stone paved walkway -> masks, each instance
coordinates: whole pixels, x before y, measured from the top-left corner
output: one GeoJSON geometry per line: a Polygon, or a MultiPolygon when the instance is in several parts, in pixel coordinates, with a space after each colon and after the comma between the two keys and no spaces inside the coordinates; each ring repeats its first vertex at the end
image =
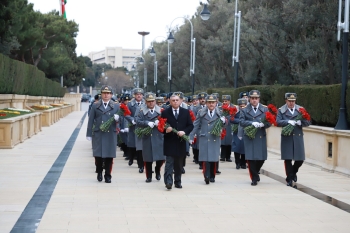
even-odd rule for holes
{"type": "MultiPolygon", "coordinates": [[[[136,163],[129,167],[119,151],[114,162],[112,184],[97,181],[91,149],[91,143],[85,139],[87,117],[83,124],[73,148],[37,229],[41,233],[80,232],[89,233],[104,232],[149,232],[154,233],[163,232],[211,232],[260,232],[350,232],[350,213],[342,210],[261,174],[261,182],[255,187],[251,186],[247,170],[236,170],[233,163],[219,163],[222,174],[217,176],[215,184],[205,185],[201,171],[192,161],[192,157],[187,159],[186,173],[183,177],[183,189],[165,190],[163,180],[145,184],[145,174],[139,174],[136,163]]],[[[73,112],[52,126],[44,128],[39,134],[9,150],[0,150],[0,232],[10,232],[13,227],[83,116],[85,112],[73,112]]],[[[322,171],[318,168],[307,165],[303,165],[298,176],[299,183],[344,202],[350,205],[350,178],[322,171]]],[[[283,163],[277,156],[271,154],[262,168],[284,177],[283,163]]]]}

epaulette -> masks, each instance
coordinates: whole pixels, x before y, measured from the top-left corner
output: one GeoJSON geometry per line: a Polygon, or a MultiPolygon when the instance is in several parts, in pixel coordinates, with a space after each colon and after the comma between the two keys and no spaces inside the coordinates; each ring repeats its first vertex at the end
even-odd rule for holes
{"type": "Polygon", "coordinates": [[[266,105],[261,104],[262,106],[267,107],[266,105]]]}
{"type": "Polygon", "coordinates": [[[247,107],[247,105],[243,107],[241,108],[243,109],[247,107]]]}

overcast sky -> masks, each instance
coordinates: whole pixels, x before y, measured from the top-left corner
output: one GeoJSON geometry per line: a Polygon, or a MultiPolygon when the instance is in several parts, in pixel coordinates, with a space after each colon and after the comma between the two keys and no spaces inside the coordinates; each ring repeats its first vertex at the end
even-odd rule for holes
{"type": "MultiPolygon", "coordinates": [[[[67,20],[73,20],[79,24],[79,32],[77,38],[77,54],[88,55],[89,52],[102,50],[106,47],[110,46],[112,47],[116,46],[125,48],[142,49],[142,36],[137,33],[139,31],[147,31],[151,33],[145,37],[145,44],[146,48],[150,46],[152,40],[159,36],[167,37],[167,30],[174,19],[178,17],[187,16],[191,16],[196,12],[196,8],[200,6],[199,0],[96,0],[67,0],[66,10],[67,20]]],[[[28,2],[34,4],[34,9],[44,13],[46,13],[54,9],[59,10],[59,0],[29,0],[28,2]]],[[[173,22],[172,27],[183,24],[183,19],[178,19],[173,22]]],[[[165,39],[160,37],[155,40],[159,42],[165,39]]]]}

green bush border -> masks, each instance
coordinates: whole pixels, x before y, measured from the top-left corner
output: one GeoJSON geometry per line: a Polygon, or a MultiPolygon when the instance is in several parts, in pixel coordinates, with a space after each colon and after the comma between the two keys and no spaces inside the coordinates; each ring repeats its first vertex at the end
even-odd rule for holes
{"type": "Polygon", "coordinates": [[[12,94],[25,95],[38,96],[59,97],[63,97],[66,92],[66,88],[62,88],[60,84],[45,77],[45,74],[34,66],[15,60],[11,59],[7,57],[0,53],[0,94],[12,94]]]}

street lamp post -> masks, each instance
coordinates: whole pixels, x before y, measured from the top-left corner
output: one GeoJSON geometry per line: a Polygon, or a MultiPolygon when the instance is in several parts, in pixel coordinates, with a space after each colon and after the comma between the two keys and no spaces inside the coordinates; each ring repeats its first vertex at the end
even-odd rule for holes
{"type": "MultiPolygon", "coordinates": [[[[134,64],[132,65],[131,70],[134,71],[135,71],[133,75],[134,75],[133,77],[135,81],[134,84],[135,87],[139,88],[139,78],[137,68],[137,63],[134,64]],[[136,67],[135,65],[136,64],[136,67]]],[[[145,63],[144,62],[144,58],[140,55],[138,56],[136,56],[133,60],[133,64],[138,57],[139,59],[140,57],[139,62],[141,64],[145,63]]],[[[145,73],[144,71],[144,79],[148,80],[147,79],[147,72],[145,73]]],[[[130,74],[129,73],[127,70],[126,75],[130,74]]],[[[144,85],[145,87],[145,84],[144,85]]]]}
{"type": "MultiPolygon", "coordinates": [[[[238,6],[238,0],[236,0],[235,8],[234,21],[234,27],[233,46],[232,65],[232,67],[235,67],[234,75],[235,73],[234,82],[234,88],[238,88],[238,78],[239,58],[239,52],[240,32],[241,16],[241,12],[240,10],[237,14],[238,6]]],[[[204,8],[200,14],[202,19],[207,21],[210,17],[210,13],[207,7],[207,4],[204,4],[204,8]]],[[[228,3],[231,3],[231,0],[228,0],[228,3]]]]}
{"type": "MultiPolygon", "coordinates": [[[[157,66],[156,53],[153,46],[153,41],[156,41],[155,40],[155,39],[160,38],[160,37],[165,39],[166,40],[168,39],[162,36],[157,36],[157,38],[156,36],[152,42],[151,43],[151,48],[150,55],[154,57],[154,77],[155,93],[157,97],[157,66]]],[[[169,80],[169,67],[171,67],[171,65],[169,63],[169,41],[168,43],[168,82],[169,80]]],[[[171,80],[171,77],[170,78],[171,80]]]]}
{"type": "MultiPolygon", "coordinates": [[[[191,21],[185,17],[176,17],[171,23],[169,28],[171,28],[172,23],[177,19],[182,18],[182,19],[186,19],[190,23],[191,27],[191,43],[190,60],[190,75],[192,78],[192,95],[194,95],[194,89],[195,81],[194,83],[195,77],[195,43],[196,39],[194,38],[193,37],[193,25],[191,21]]],[[[174,42],[174,37],[170,30],[169,32],[168,39],[169,44],[174,42]]]]}
{"type": "Polygon", "coordinates": [[[339,112],[339,116],[338,121],[335,127],[335,129],[344,130],[350,129],[349,128],[347,121],[346,95],[347,84],[348,78],[348,47],[349,25],[349,0],[345,0],[344,5],[344,20],[343,24],[341,21],[342,7],[342,0],[339,0],[338,24],[338,33],[337,38],[339,42],[340,40],[340,36],[341,30],[343,30],[343,34],[342,57],[342,74],[341,97],[341,104],[339,112]]]}

